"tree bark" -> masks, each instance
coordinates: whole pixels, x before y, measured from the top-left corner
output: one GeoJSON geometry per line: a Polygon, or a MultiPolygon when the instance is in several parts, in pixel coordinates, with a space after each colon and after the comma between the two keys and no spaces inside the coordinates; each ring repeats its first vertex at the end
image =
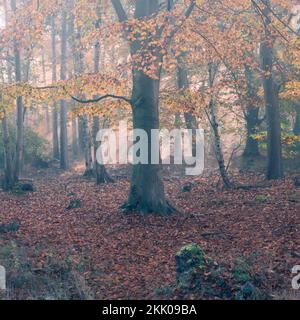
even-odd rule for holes
{"type": "MultiPolygon", "coordinates": [[[[131,186],[127,203],[122,207],[125,209],[134,210],[144,214],[151,213],[169,214],[175,210],[168,204],[165,196],[163,182],[160,173],[160,165],[146,164],[134,164],[133,167],[131,186]]],[[[151,78],[142,71],[140,71],[133,67],[132,74],[133,86],[131,99],[132,103],[133,121],[133,128],[145,130],[148,135],[148,161],[150,164],[151,156],[151,129],[159,129],[159,92],[161,72],[161,68],[157,66],[157,79],[151,78]]],[[[134,17],[137,19],[144,19],[159,11],[159,0],[136,0],[134,17]]],[[[127,16],[120,0],[111,0],[112,3],[120,22],[127,21],[127,16]]],[[[144,44],[137,40],[130,43],[131,58],[140,50],[144,44]]],[[[184,17],[188,17],[195,5],[195,1],[192,1],[190,6],[184,17]]],[[[157,62],[162,62],[163,55],[158,52],[151,53],[157,55],[157,62]]]]}
{"type": "Polygon", "coordinates": [[[294,134],[298,136],[300,135],[300,104],[299,102],[296,106],[296,115],[293,131],[294,134]]]}
{"type": "MultiPolygon", "coordinates": [[[[67,122],[67,108],[65,100],[61,100],[60,103],[60,165],[61,169],[66,170],[69,168],[68,151],[68,145],[67,122]]],[[[63,11],[62,14],[61,40],[61,57],[60,76],[60,80],[66,80],[66,75],[67,53],[67,16],[65,11],[63,11]]]]}
{"type": "MultiPolygon", "coordinates": [[[[185,90],[189,88],[188,74],[186,69],[180,66],[178,66],[177,71],[177,81],[178,89],[183,90],[185,90]]],[[[189,112],[184,112],[184,117],[187,130],[188,129],[192,130],[192,134],[194,138],[196,135],[196,130],[198,126],[196,117],[192,114],[189,112]]],[[[194,140],[193,138],[192,155],[195,156],[196,154],[196,145],[194,140]]]]}
{"type": "MultiPolygon", "coordinates": [[[[247,136],[246,141],[246,145],[243,154],[244,158],[249,158],[256,157],[260,155],[259,148],[259,144],[257,140],[252,137],[257,132],[257,128],[261,122],[259,118],[259,108],[249,104],[244,112],[244,116],[246,123],[247,136]]],[[[254,97],[258,97],[258,90],[254,82],[253,72],[248,65],[245,65],[245,76],[247,83],[247,95],[249,100],[253,99],[254,97]]]]}
{"type": "Polygon", "coordinates": [[[253,136],[257,131],[257,125],[258,127],[260,121],[259,118],[259,108],[257,107],[252,106],[248,106],[246,111],[245,112],[246,127],[247,131],[246,145],[243,154],[243,156],[249,158],[256,157],[260,155],[259,149],[259,145],[257,140],[253,138],[253,136]]]}
{"type": "MultiPolygon", "coordinates": [[[[223,153],[220,133],[219,130],[219,125],[216,114],[216,106],[214,97],[211,97],[208,108],[208,117],[213,131],[214,139],[215,155],[218,163],[220,174],[222,178],[225,187],[228,188],[232,188],[233,186],[228,176],[227,170],[225,166],[224,154],[223,153]]],[[[209,87],[213,86],[217,70],[211,63],[209,66],[208,74],[209,72],[209,87]]]]}
{"type": "Polygon", "coordinates": [[[265,3],[266,4],[264,12],[265,17],[265,38],[260,47],[260,52],[261,68],[263,72],[263,79],[264,97],[266,110],[268,129],[267,128],[268,144],[268,156],[267,177],[269,180],[274,179],[279,179],[283,178],[282,150],[281,141],[281,127],[280,122],[279,99],[279,87],[275,82],[273,76],[273,44],[274,40],[272,37],[270,29],[270,24],[272,20],[270,9],[270,1],[266,0],[265,3]]]}
{"type": "Polygon", "coordinates": [[[160,165],[151,164],[151,129],[159,129],[159,89],[160,81],[150,78],[142,72],[134,70],[133,83],[132,100],[136,102],[133,107],[133,129],[144,129],[148,136],[148,164],[134,164],[133,168],[130,191],[128,201],[123,207],[124,209],[137,211],[143,214],[153,213],[164,214],[172,213],[174,210],[168,203],[165,197],[164,188],[160,172],[160,165]]]}
{"type": "MultiPolygon", "coordinates": [[[[109,175],[107,171],[105,166],[102,164],[98,163],[96,155],[97,151],[97,150],[100,146],[100,142],[96,141],[96,137],[98,132],[100,129],[100,120],[99,116],[94,116],[93,119],[93,129],[92,127],[94,154],[94,171],[96,179],[96,184],[98,185],[104,183],[109,183],[113,182],[113,180],[109,175]]],[[[94,72],[97,73],[99,72],[100,56],[100,42],[97,40],[95,44],[94,51],[94,72]]],[[[97,4],[96,10],[97,20],[96,25],[96,29],[100,28],[101,20],[101,15],[99,3],[97,4]]]]}
{"type": "Polygon", "coordinates": [[[15,179],[13,171],[13,167],[12,154],[9,135],[9,130],[8,126],[7,117],[5,113],[2,119],[2,124],[4,152],[4,177],[3,186],[4,190],[8,190],[12,189],[15,184],[15,179]]]}
{"type": "MultiPolygon", "coordinates": [[[[131,99],[133,102],[132,110],[133,114],[133,129],[143,129],[148,135],[148,164],[134,164],[133,169],[130,190],[127,203],[123,204],[123,209],[131,211],[136,211],[143,214],[155,213],[158,214],[171,214],[174,210],[168,203],[165,197],[164,187],[160,172],[160,165],[151,164],[151,129],[159,129],[159,93],[161,69],[157,70],[157,79],[151,78],[142,71],[140,71],[133,67],[133,82],[132,95],[131,99]]],[[[135,19],[147,17],[151,15],[159,10],[159,4],[157,0],[137,0],[135,6],[135,19]]],[[[120,7],[120,1],[113,1],[114,6],[121,22],[124,17],[125,12],[120,7]]],[[[131,56],[137,53],[142,44],[137,41],[130,44],[131,56]]],[[[162,57],[158,55],[158,60],[162,61],[162,57]]]]}
{"type": "MultiPolygon", "coordinates": [[[[58,134],[58,117],[57,106],[55,102],[53,103],[52,120],[52,134],[53,146],[52,144],[53,152],[53,158],[55,159],[59,159],[60,157],[59,147],[58,134]]],[[[56,31],[55,18],[53,14],[51,17],[51,49],[52,71],[52,81],[54,84],[57,80],[56,68],[57,68],[56,47],[56,31]]]]}
{"type": "MultiPolygon", "coordinates": [[[[14,168],[14,172],[15,180],[18,180],[22,171],[23,161],[24,138],[23,112],[22,96],[17,97],[17,119],[16,146],[16,150],[14,168]]],[[[13,42],[14,48],[14,52],[15,74],[15,82],[21,82],[21,62],[20,53],[16,37],[15,36],[13,42]]],[[[14,13],[16,12],[16,0],[11,0],[11,8],[14,13]]]]}

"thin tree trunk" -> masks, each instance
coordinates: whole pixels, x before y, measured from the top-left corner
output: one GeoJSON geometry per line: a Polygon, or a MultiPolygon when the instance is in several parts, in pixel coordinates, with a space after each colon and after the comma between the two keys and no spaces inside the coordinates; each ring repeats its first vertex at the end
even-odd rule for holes
{"type": "Polygon", "coordinates": [[[299,102],[296,106],[296,116],[294,125],[293,132],[295,135],[300,136],[300,104],[299,102]]]}
{"type": "MultiPolygon", "coordinates": [[[[55,159],[59,159],[60,157],[59,147],[58,134],[58,116],[57,107],[56,103],[53,104],[52,119],[52,123],[53,129],[52,127],[53,153],[53,158],[55,159]]],[[[51,56],[52,64],[52,81],[53,83],[57,81],[56,68],[57,68],[56,47],[56,33],[55,18],[52,14],[51,19],[51,48],[52,58],[51,56]]]]}
{"type": "Polygon", "coordinates": [[[89,117],[86,115],[84,115],[83,118],[84,139],[85,149],[85,169],[84,176],[90,177],[93,176],[94,173],[92,159],[92,153],[91,148],[92,150],[91,136],[89,128],[89,117]]]}
{"type": "Polygon", "coordinates": [[[245,112],[246,127],[247,131],[246,145],[243,154],[244,157],[256,157],[260,155],[258,142],[253,136],[257,131],[257,126],[258,126],[260,122],[259,117],[259,108],[257,107],[252,106],[248,106],[246,111],[245,112]]]}
{"type": "MultiPolygon", "coordinates": [[[[60,103],[60,165],[61,169],[66,170],[69,168],[68,153],[68,145],[67,122],[67,108],[65,100],[61,100],[60,103]]],[[[66,78],[67,51],[67,18],[66,13],[64,10],[62,13],[61,43],[61,57],[60,76],[60,80],[64,81],[66,78]]]]}
{"type": "Polygon", "coordinates": [[[263,81],[264,95],[268,128],[267,127],[268,143],[268,156],[267,179],[279,179],[283,178],[282,150],[281,143],[281,129],[280,122],[279,99],[279,87],[275,82],[273,76],[273,41],[270,29],[270,24],[272,20],[270,9],[270,1],[266,0],[264,14],[266,16],[265,21],[265,38],[260,47],[260,52],[261,68],[263,72],[263,81]]]}
{"type": "MultiPolygon", "coordinates": [[[[51,131],[50,124],[50,117],[48,105],[49,104],[45,104],[44,106],[45,110],[45,115],[46,129],[47,139],[49,136],[51,131]]],[[[42,53],[41,59],[42,67],[43,79],[43,83],[46,84],[46,74],[45,57],[45,53],[43,48],[42,53]]]]}
{"type": "Polygon", "coordinates": [[[3,142],[4,150],[4,177],[3,186],[4,190],[10,190],[15,184],[15,179],[13,171],[12,153],[11,148],[9,134],[9,130],[8,126],[7,117],[5,113],[2,119],[3,142]]]}
{"type": "MultiPolygon", "coordinates": [[[[21,175],[22,169],[23,160],[24,138],[23,112],[22,97],[18,96],[17,99],[17,118],[16,147],[16,151],[14,167],[14,172],[15,180],[17,181],[21,175]]],[[[21,62],[20,53],[16,37],[15,36],[13,42],[14,48],[14,52],[15,74],[15,82],[21,82],[21,62]]],[[[11,0],[11,8],[13,12],[16,12],[16,0],[11,0]]]]}
{"type": "MultiPolygon", "coordinates": [[[[183,90],[185,90],[189,88],[188,74],[186,69],[180,66],[178,66],[177,71],[177,81],[178,89],[183,90]]],[[[196,135],[196,130],[198,126],[197,124],[197,120],[195,116],[189,112],[184,112],[184,116],[186,127],[187,129],[192,130],[192,134],[194,138],[196,135]]],[[[196,146],[195,141],[193,138],[192,152],[192,156],[196,156],[196,146]]]]}
{"type": "Polygon", "coordinates": [[[72,148],[73,158],[77,160],[78,160],[79,154],[78,136],[78,130],[77,119],[75,116],[72,120],[72,148]]]}
{"type": "MultiPolygon", "coordinates": [[[[208,110],[208,117],[213,131],[214,139],[215,155],[218,163],[220,174],[222,178],[224,185],[226,188],[230,188],[233,186],[228,176],[227,169],[226,171],[224,156],[222,148],[221,138],[219,130],[219,125],[216,114],[216,104],[214,98],[212,97],[209,103],[208,110]]],[[[211,64],[209,66],[209,86],[212,87],[214,83],[215,76],[217,71],[215,67],[211,64]]]]}
{"type": "Polygon", "coordinates": [[[105,166],[103,164],[99,164],[96,157],[97,150],[100,146],[100,144],[96,139],[97,134],[100,129],[100,120],[98,116],[94,116],[93,119],[93,133],[94,141],[93,139],[94,145],[94,167],[96,179],[96,184],[99,185],[105,183],[110,183],[114,181],[109,175],[107,171],[105,166]]]}
{"type": "MultiPolygon", "coordinates": [[[[260,155],[259,150],[259,144],[257,140],[252,137],[257,132],[257,128],[261,122],[259,118],[259,108],[252,105],[249,105],[244,112],[244,116],[246,123],[247,136],[246,141],[246,145],[243,154],[244,158],[249,158],[256,157],[260,155]]],[[[244,70],[247,83],[247,95],[249,100],[253,99],[253,98],[258,96],[258,90],[254,83],[255,79],[254,80],[252,69],[246,64],[244,70]]]]}
{"type": "MultiPolygon", "coordinates": [[[[113,182],[113,180],[109,175],[104,165],[99,163],[98,163],[96,155],[97,151],[97,150],[100,146],[100,141],[99,143],[96,139],[97,134],[100,129],[100,120],[99,116],[94,116],[93,119],[93,129],[92,129],[94,153],[94,168],[96,179],[96,184],[98,185],[104,183],[108,183],[113,182]]],[[[100,43],[98,40],[95,44],[94,53],[94,70],[95,74],[99,72],[100,56],[100,43]]],[[[97,30],[100,26],[101,20],[101,16],[99,3],[97,3],[96,12],[98,18],[96,24],[96,28],[97,30]]]]}

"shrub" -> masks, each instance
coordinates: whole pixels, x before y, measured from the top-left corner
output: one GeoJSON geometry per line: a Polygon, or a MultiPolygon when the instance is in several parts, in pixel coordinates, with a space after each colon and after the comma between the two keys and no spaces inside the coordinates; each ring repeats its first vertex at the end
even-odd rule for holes
{"type": "MultiPolygon", "coordinates": [[[[47,159],[47,155],[48,143],[45,139],[40,136],[30,127],[26,127],[24,131],[24,162],[27,164],[33,164],[43,162],[47,159]]],[[[3,140],[2,127],[0,127],[0,168],[4,169],[3,168],[4,162],[4,149],[3,140]]],[[[10,133],[10,140],[13,152],[15,151],[14,148],[16,141],[16,135],[15,128],[11,125],[9,129],[10,133]]]]}

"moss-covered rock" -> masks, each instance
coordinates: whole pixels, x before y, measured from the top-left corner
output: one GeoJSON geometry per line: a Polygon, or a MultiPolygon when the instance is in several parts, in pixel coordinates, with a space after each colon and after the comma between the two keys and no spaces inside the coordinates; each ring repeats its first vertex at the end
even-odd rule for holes
{"type": "Polygon", "coordinates": [[[188,293],[192,292],[199,294],[204,298],[232,299],[243,300],[253,300],[268,299],[268,295],[264,291],[256,280],[256,275],[251,273],[251,266],[242,259],[238,261],[235,267],[219,264],[207,256],[197,244],[190,244],[183,247],[176,255],[176,280],[178,289],[183,292],[188,293]]]}
{"type": "Polygon", "coordinates": [[[175,259],[176,259],[176,275],[177,285],[182,288],[186,288],[190,287],[194,272],[196,270],[203,268],[205,263],[205,255],[202,249],[196,244],[193,243],[185,246],[177,252],[175,259]]]}

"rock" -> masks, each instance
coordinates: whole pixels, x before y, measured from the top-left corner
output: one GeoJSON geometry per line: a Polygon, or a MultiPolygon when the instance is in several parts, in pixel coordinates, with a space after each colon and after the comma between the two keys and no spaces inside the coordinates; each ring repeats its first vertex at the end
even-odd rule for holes
{"type": "Polygon", "coordinates": [[[22,183],[24,184],[20,184],[20,189],[24,192],[34,192],[34,188],[33,184],[29,183],[22,183]]]}
{"type": "Polygon", "coordinates": [[[66,208],[67,210],[76,209],[81,207],[81,200],[79,199],[74,199],[76,200],[71,200],[67,208],[66,208]]]}
{"type": "Polygon", "coordinates": [[[300,177],[295,177],[294,180],[294,184],[296,187],[300,187],[300,177]]]}
{"type": "Polygon", "coordinates": [[[189,182],[184,185],[182,187],[181,191],[185,193],[187,192],[191,192],[192,189],[194,185],[192,184],[194,183],[189,182]]]}
{"type": "Polygon", "coordinates": [[[17,232],[19,230],[20,226],[18,222],[13,222],[9,224],[4,224],[0,225],[0,234],[3,234],[11,232],[17,232]]]}
{"type": "Polygon", "coordinates": [[[237,293],[236,295],[236,299],[239,300],[269,300],[270,298],[270,296],[265,292],[264,292],[254,285],[252,282],[248,281],[243,285],[237,293]]]}
{"type": "Polygon", "coordinates": [[[193,243],[183,247],[175,256],[176,264],[176,277],[178,286],[183,287],[188,287],[189,285],[190,273],[196,268],[200,267],[204,262],[204,253],[198,245],[193,243]]]}

